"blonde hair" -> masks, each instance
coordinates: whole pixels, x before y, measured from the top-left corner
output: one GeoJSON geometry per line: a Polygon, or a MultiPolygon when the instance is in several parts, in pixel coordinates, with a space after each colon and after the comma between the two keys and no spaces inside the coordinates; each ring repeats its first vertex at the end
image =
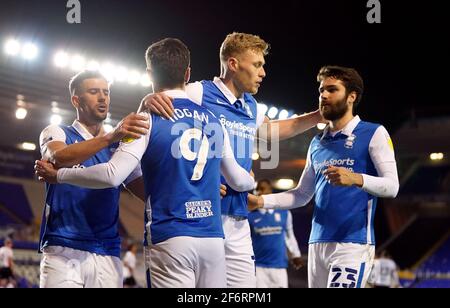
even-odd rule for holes
{"type": "Polygon", "coordinates": [[[263,53],[264,57],[269,53],[270,45],[258,36],[250,34],[234,32],[228,35],[225,39],[220,49],[220,58],[223,62],[227,61],[230,57],[234,57],[238,54],[245,52],[246,50],[250,50],[263,53]]]}

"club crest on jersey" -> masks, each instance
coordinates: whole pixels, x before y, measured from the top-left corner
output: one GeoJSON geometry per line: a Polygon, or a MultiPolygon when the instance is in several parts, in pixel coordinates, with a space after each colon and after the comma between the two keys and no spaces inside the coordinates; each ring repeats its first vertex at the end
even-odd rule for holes
{"type": "Polygon", "coordinates": [[[357,137],[353,134],[351,134],[346,140],[344,146],[345,148],[352,149],[356,138],[357,137]]]}
{"type": "Polygon", "coordinates": [[[280,213],[275,213],[274,216],[275,221],[277,222],[281,222],[281,217],[280,213]]]}

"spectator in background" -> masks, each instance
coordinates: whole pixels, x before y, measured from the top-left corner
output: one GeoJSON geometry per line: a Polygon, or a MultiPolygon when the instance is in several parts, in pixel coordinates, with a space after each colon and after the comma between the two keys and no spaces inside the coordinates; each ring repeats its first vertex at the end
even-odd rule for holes
{"type": "Polygon", "coordinates": [[[13,243],[11,239],[7,238],[4,242],[4,246],[0,248],[0,287],[2,288],[6,287],[10,288],[15,286],[13,270],[14,270],[14,265],[13,258],[14,260],[13,247],[13,243]]]}
{"type": "MultiPolygon", "coordinates": [[[[270,210],[260,209],[249,214],[249,219],[256,264],[256,279],[258,288],[288,288],[288,277],[287,273],[288,261],[290,259],[295,269],[299,269],[304,266],[305,262],[302,258],[293,230],[291,213],[287,210],[270,210]]],[[[269,180],[262,180],[258,182],[256,191],[258,195],[272,194],[273,190],[269,180]]]]}
{"type": "Polygon", "coordinates": [[[375,288],[396,288],[400,287],[398,272],[398,268],[396,264],[385,250],[378,254],[375,259],[373,267],[371,272],[369,281],[371,286],[375,288]]]}
{"type": "Polygon", "coordinates": [[[134,275],[135,275],[136,264],[137,262],[136,258],[137,250],[137,246],[136,244],[133,244],[129,245],[128,250],[125,255],[122,261],[123,265],[124,287],[136,287],[137,285],[134,275]]]}

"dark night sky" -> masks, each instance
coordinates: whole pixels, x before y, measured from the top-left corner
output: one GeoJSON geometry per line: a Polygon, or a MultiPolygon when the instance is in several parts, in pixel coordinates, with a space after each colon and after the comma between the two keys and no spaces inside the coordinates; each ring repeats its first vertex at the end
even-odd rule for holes
{"type": "Polygon", "coordinates": [[[219,73],[218,49],[225,35],[233,31],[247,32],[259,35],[272,44],[271,54],[267,58],[267,77],[257,97],[260,101],[271,103],[301,112],[313,110],[317,104],[317,87],[315,77],[321,65],[334,64],[354,67],[362,74],[366,84],[366,95],[361,104],[360,113],[364,119],[383,123],[390,129],[396,129],[401,122],[407,119],[414,107],[418,116],[436,116],[450,113],[450,109],[442,90],[446,85],[439,75],[447,71],[449,50],[443,43],[449,39],[445,25],[443,1],[429,1],[416,4],[410,1],[382,1],[382,24],[368,24],[366,20],[366,0],[306,1],[293,0],[261,1],[248,0],[234,1],[154,1],[82,0],[82,25],[69,25],[66,21],[66,1],[2,0],[0,4],[0,37],[12,35],[34,39],[52,50],[59,48],[80,51],[100,58],[106,56],[116,58],[136,67],[144,68],[144,51],[148,45],[158,39],[170,36],[180,38],[191,48],[192,56],[193,80],[212,78],[219,73]]]}

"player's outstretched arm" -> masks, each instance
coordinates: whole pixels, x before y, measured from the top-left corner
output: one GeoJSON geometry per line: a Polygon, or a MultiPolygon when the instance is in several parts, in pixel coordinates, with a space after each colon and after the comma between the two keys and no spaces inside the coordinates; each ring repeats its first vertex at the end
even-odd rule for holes
{"type": "Polygon", "coordinates": [[[313,112],[298,116],[294,118],[281,120],[270,120],[266,117],[263,124],[258,130],[258,138],[265,140],[272,140],[278,138],[278,140],[285,140],[291,138],[300,134],[314,127],[319,123],[324,120],[320,114],[319,110],[313,112]]]}
{"type": "Polygon", "coordinates": [[[45,161],[36,161],[35,169],[38,177],[42,180],[52,184],[61,183],[69,184],[86,188],[99,189],[114,187],[121,185],[139,164],[139,160],[134,156],[126,152],[119,151],[115,153],[109,162],[85,168],[64,168],[56,170],[53,165],[45,161]]]}
{"type": "Polygon", "coordinates": [[[310,155],[310,151],[308,151],[306,165],[304,169],[298,185],[295,189],[281,193],[258,196],[249,195],[248,199],[249,203],[248,207],[249,211],[255,210],[259,208],[274,209],[291,209],[307,205],[313,197],[315,192],[315,174],[311,164],[310,155]]]}
{"type": "MultiPolygon", "coordinates": [[[[148,113],[140,114],[147,119],[148,131],[144,138],[133,140],[127,143],[122,142],[108,163],[100,164],[86,168],[59,169],[57,172],[57,183],[64,183],[88,188],[99,189],[116,187],[124,183],[128,183],[136,179],[141,175],[140,168],[137,168],[142,157],[148,145],[152,124],[151,119],[148,113]]],[[[42,171],[37,170],[39,177],[42,171]]]]}
{"type": "Polygon", "coordinates": [[[137,139],[146,134],[148,129],[148,119],[144,116],[131,113],[120,122],[111,133],[84,141],[69,145],[62,141],[52,141],[53,138],[51,130],[62,130],[58,127],[49,127],[44,130],[40,137],[43,158],[53,163],[56,168],[71,167],[82,163],[87,160],[98,152],[114,143],[118,142],[124,138],[128,138],[137,139]]]}

